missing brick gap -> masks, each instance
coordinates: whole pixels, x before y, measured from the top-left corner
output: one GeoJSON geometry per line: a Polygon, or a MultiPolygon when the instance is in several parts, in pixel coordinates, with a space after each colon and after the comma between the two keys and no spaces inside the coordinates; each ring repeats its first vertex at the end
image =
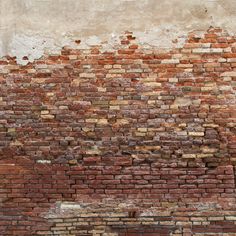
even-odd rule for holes
{"type": "Polygon", "coordinates": [[[136,210],[132,210],[128,212],[129,218],[136,218],[137,216],[137,211],[136,210]]]}
{"type": "Polygon", "coordinates": [[[236,188],[236,165],[233,166],[234,176],[234,180],[235,190],[236,188]]]}

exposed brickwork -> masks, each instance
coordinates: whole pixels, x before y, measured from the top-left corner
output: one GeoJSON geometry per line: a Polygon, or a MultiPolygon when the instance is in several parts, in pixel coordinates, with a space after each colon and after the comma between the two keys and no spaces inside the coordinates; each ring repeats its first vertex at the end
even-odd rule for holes
{"type": "Polygon", "coordinates": [[[236,235],[236,204],[235,185],[236,137],[235,133],[236,115],[236,38],[218,29],[210,28],[202,38],[191,33],[183,48],[166,51],[155,49],[145,49],[135,43],[135,38],[130,32],[121,38],[121,44],[111,52],[101,52],[99,45],[88,50],[63,48],[61,55],[50,55],[25,66],[16,65],[14,58],[7,57],[0,60],[0,157],[0,235],[80,235],[130,236],[141,235],[145,236],[164,235],[184,236],[195,235],[236,235]]]}

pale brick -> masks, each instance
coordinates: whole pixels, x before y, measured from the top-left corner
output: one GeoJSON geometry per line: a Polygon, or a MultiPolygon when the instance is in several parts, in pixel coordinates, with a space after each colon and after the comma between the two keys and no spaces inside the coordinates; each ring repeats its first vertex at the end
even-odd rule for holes
{"type": "Polygon", "coordinates": [[[189,132],[189,135],[192,136],[198,136],[199,137],[204,136],[204,132],[189,132]]]}
{"type": "Polygon", "coordinates": [[[179,63],[179,59],[164,59],[166,60],[162,60],[161,63],[164,64],[175,64],[179,63]]]}

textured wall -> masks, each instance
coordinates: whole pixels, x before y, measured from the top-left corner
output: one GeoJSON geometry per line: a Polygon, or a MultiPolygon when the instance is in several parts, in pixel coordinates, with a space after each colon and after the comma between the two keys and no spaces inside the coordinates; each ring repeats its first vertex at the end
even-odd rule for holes
{"type": "Polygon", "coordinates": [[[236,18],[236,7],[235,0],[168,0],[87,0],[6,0],[0,0],[0,32],[1,36],[0,41],[0,56],[7,55],[17,56],[18,62],[22,64],[28,62],[21,57],[27,56],[31,61],[42,56],[44,52],[60,52],[61,47],[67,44],[72,46],[75,39],[82,39],[81,47],[96,44],[103,44],[105,49],[111,49],[118,40],[119,36],[126,30],[131,31],[136,35],[141,44],[146,46],[169,47],[178,39],[178,45],[182,46],[185,39],[188,33],[193,30],[198,30],[200,34],[212,26],[227,29],[229,33],[235,34],[236,18]]]}
{"type": "Polygon", "coordinates": [[[190,1],[162,1],[157,5],[156,1],[90,1],[69,1],[52,1],[1,1],[2,9],[10,9],[5,17],[1,17],[2,49],[3,56],[0,61],[0,235],[115,236],[192,236],[211,235],[236,236],[236,184],[235,177],[236,143],[235,127],[236,121],[236,38],[233,30],[234,8],[233,1],[190,1]]]}

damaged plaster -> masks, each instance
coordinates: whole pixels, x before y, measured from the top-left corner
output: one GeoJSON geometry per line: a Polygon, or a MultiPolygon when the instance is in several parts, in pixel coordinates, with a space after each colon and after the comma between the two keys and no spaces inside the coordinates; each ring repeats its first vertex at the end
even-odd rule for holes
{"type": "Polygon", "coordinates": [[[236,5],[234,0],[210,0],[206,1],[194,0],[173,0],[165,1],[147,0],[143,1],[127,0],[92,0],[88,1],[80,0],[41,0],[0,0],[0,56],[10,55],[11,56],[16,56],[18,63],[25,64],[29,61],[39,58],[45,53],[58,53],[62,47],[66,45],[75,46],[74,40],[81,39],[81,47],[85,48],[91,45],[102,44],[104,50],[109,50],[115,45],[121,35],[127,30],[132,32],[136,36],[139,43],[146,47],[150,47],[156,46],[160,48],[168,48],[174,46],[182,46],[188,33],[196,29],[200,33],[204,31],[211,26],[216,27],[224,28],[230,33],[235,34],[236,16],[236,5]],[[28,57],[28,61],[21,58],[28,57]]]}

